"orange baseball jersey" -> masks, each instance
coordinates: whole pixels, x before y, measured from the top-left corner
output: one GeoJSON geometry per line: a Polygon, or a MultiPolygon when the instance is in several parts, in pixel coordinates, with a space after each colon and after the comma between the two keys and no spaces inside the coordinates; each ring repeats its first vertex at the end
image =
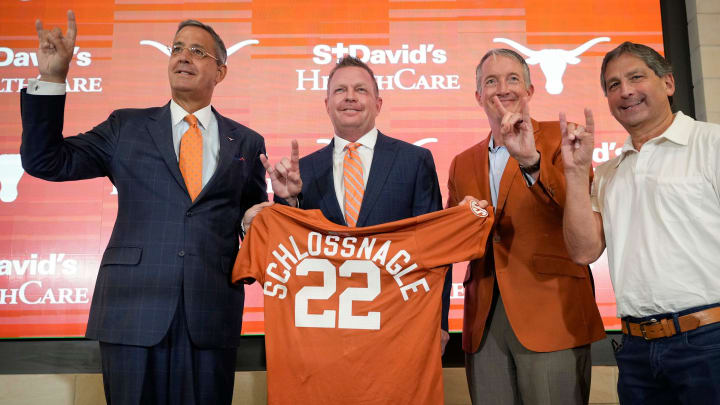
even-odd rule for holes
{"type": "Polygon", "coordinates": [[[274,404],[443,404],[440,340],[441,295],[446,267],[439,266],[482,257],[494,216],[473,201],[469,204],[398,221],[364,228],[349,228],[329,222],[319,210],[300,210],[276,204],[263,210],[255,217],[234,265],[232,280],[251,283],[256,280],[263,285],[265,319],[268,402],[274,404]]]}

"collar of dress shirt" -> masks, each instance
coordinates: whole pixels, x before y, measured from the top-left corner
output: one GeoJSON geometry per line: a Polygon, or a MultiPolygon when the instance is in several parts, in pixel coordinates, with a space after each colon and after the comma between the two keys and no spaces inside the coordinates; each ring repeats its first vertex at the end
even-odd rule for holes
{"type": "MultiPolygon", "coordinates": [[[[189,113],[187,112],[172,99],[170,103],[171,117],[171,122],[173,127],[182,121],[189,113]]],[[[200,124],[203,129],[207,129],[210,122],[212,112],[211,105],[208,105],[193,113],[198,120],[200,124]]]]}
{"type": "Polygon", "coordinates": [[[504,148],[506,146],[501,146],[495,147],[494,142],[494,138],[491,133],[488,147],[489,151],[492,152],[497,152],[500,148],[504,148]]]}
{"type": "MultiPolygon", "coordinates": [[[[675,115],[675,116],[671,125],[660,135],[647,141],[647,143],[658,143],[665,139],[679,145],[685,146],[688,144],[690,133],[692,130],[692,119],[686,116],[679,110],[675,115]]],[[[631,137],[628,135],[622,148],[622,155],[617,161],[615,167],[619,166],[628,154],[632,152],[638,152],[633,146],[631,137]]]]}
{"type": "MultiPolygon", "coordinates": [[[[374,128],[358,139],[356,142],[361,144],[363,146],[373,150],[375,145],[377,141],[378,134],[378,130],[374,128]]],[[[350,142],[334,134],[334,153],[343,153],[346,147],[350,142]]]]}

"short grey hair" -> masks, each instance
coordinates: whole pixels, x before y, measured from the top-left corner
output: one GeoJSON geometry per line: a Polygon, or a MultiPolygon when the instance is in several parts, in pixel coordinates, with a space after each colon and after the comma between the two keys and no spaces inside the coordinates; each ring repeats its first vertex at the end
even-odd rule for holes
{"type": "Polygon", "coordinates": [[[224,42],[211,26],[205,24],[197,20],[191,19],[180,22],[176,31],[175,35],[184,28],[189,26],[201,28],[210,34],[214,42],[215,46],[216,61],[218,65],[225,65],[227,58],[227,51],[224,42]]]}
{"type": "Polygon", "coordinates": [[[481,59],[476,68],[476,90],[481,94],[482,86],[480,83],[483,63],[491,56],[504,56],[515,60],[521,64],[526,85],[526,89],[531,87],[531,81],[529,67],[524,58],[518,53],[513,50],[505,48],[496,48],[488,51],[481,59]]]}
{"type": "Polygon", "coordinates": [[[639,58],[659,77],[663,77],[669,74],[672,75],[673,71],[670,63],[654,49],[645,45],[626,41],[606,54],[603,60],[600,74],[601,84],[605,96],[607,96],[607,85],[605,77],[607,66],[612,60],[624,54],[630,54],[639,58]]]}

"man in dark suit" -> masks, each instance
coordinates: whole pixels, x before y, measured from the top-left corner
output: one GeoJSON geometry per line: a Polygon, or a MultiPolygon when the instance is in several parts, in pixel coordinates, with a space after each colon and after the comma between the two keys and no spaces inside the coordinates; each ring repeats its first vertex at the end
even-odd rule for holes
{"type": "MultiPolygon", "coordinates": [[[[375,119],[381,110],[382,99],[372,70],[359,59],[348,56],[339,61],[330,72],[325,105],[335,131],[334,139],[329,145],[299,160],[297,165],[297,146],[293,145],[293,158],[284,159],[272,168],[263,157],[265,166],[271,177],[276,197],[285,198],[292,205],[297,205],[298,190],[302,209],[320,209],[329,221],[348,226],[369,226],[403,219],[442,209],[442,200],[432,154],[426,149],[386,136],[375,128],[375,119]],[[353,176],[346,176],[352,170],[353,176]]],[[[442,341],[443,349],[449,338],[447,320],[452,275],[448,272],[443,290],[442,341]]]]}
{"type": "Polygon", "coordinates": [[[100,341],[106,401],[113,404],[231,404],[236,352],[239,343],[244,297],[243,286],[230,284],[230,273],[238,248],[239,226],[247,207],[267,199],[263,168],[258,155],[265,153],[264,140],[257,133],[219,114],[210,105],[213,89],[227,74],[225,45],[212,28],[192,19],[180,23],[171,47],[168,71],[173,100],[161,108],[115,110],[107,120],[86,133],[62,139],[65,82],[73,52],[76,31],[74,15],[68,11],[68,31],[64,37],[58,28],[47,32],[38,20],[40,78],[21,94],[23,133],[21,152],[23,166],[29,174],[55,182],[107,176],[118,189],[118,215],[99,269],[86,335],[100,341]]]}

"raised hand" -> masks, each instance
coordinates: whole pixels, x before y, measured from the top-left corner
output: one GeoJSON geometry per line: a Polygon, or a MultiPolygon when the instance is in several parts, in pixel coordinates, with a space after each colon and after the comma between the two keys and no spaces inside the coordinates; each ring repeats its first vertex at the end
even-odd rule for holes
{"type": "Polygon", "coordinates": [[[573,123],[568,123],[564,112],[560,112],[559,118],[562,135],[561,149],[565,171],[575,171],[582,175],[586,176],[592,164],[592,155],[594,147],[594,120],[592,112],[588,107],[584,111],[586,124],[584,126],[573,123]]]}
{"type": "Polygon", "coordinates": [[[36,30],[38,34],[39,43],[38,60],[38,66],[41,77],[40,80],[60,83],[64,83],[67,76],[74,49],[77,29],[76,27],[75,16],[71,9],[67,13],[68,20],[66,33],[63,37],[62,31],[58,27],[48,30],[43,29],[43,25],[40,19],[36,20],[36,30]]]}
{"type": "Polygon", "coordinates": [[[293,140],[291,144],[291,158],[284,157],[273,167],[266,156],[261,154],[260,159],[270,177],[274,194],[281,198],[286,199],[291,205],[296,206],[298,194],[302,191],[302,181],[300,176],[299,163],[299,148],[297,140],[293,140]]]}
{"type": "Polygon", "coordinates": [[[523,166],[530,166],[536,163],[539,158],[539,154],[535,146],[533,129],[529,111],[528,100],[525,96],[520,100],[521,112],[511,112],[507,110],[497,96],[493,96],[492,101],[498,111],[502,114],[501,127],[500,131],[505,145],[510,155],[518,161],[523,166]]]}

